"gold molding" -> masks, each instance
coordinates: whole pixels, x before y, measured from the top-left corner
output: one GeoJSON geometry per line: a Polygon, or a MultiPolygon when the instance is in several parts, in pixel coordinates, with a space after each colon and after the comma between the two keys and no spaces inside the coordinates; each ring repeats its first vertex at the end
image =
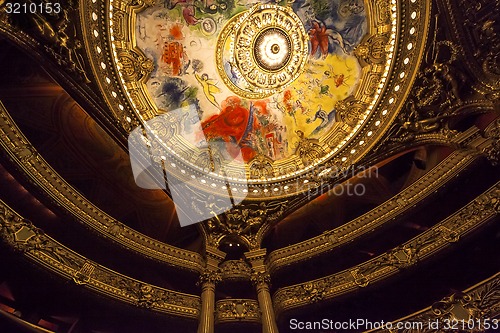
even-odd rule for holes
{"type": "MultiPolygon", "coordinates": [[[[271,252],[267,259],[267,267],[272,274],[282,268],[334,250],[365,234],[383,226],[396,217],[401,215],[410,208],[420,203],[426,198],[465,169],[479,157],[480,153],[467,150],[462,150],[454,152],[412,185],[370,211],[351,221],[330,231],[326,231],[321,235],[309,239],[271,252]]],[[[480,132],[476,129],[476,133],[480,132]]]]}
{"type": "Polygon", "coordinates": [[[486,223],[500,213],[500,181],[461,209],[423,233],[407,242],[373,259],[335,274],[314,280],[278,289],[273,298],[276,312],[279,313],[320,301],[328,300],[359,289],[397,274],[401,269],[413,265],[430,257],[486,223]]]}
{"type": "MultiPolygon", "coordinates": [[[[419,327],[404,332],[421,333],[430,332],[447,331],[456,325],[458,329],[471,332],[481,332],[500,327],[500,320],[493,321],[491,320],[500,317],[500,273],[491,277],[462,292],[457,292],[449,296],[445,297],[431,306],[408,316],[392,321],[393,328],[400,323],[420,323],[422,327],[419,327]]],[[[393,331],[389,329],[374,329],[366,333],[392,333],[393,331]]]]}
{"type": "Polygon", "coordinates": [[[124,225],[101,210],[89,201],[55,172],[24,136],[0,101],[0,146],[27,177],[33,185],[37,187],[57,204],[65,210],[79,222],[87,226],[104,237],[122,245],[126,249],[132,250],[146,257],[155,259],[161,262],[194,272],[202,272],[205,264],[201,255],[195,252],[181,249],[158,241],[144,235],[124,225]]]}
{"type": "Polygon", "coordinates": [[[161,313],[194,319],[199,317],[200,297],[182,293],[151,285],[131,278],[116,272],[89,260],[61,244],[45,234],[41,229],[37,228],[29,221],[23,218],[2,201],[0,201],[0,236],[7,245],[22,253],[26,257],[37,264],[64,278],[91,290],[126,303],[145,308],[161,313]]]}

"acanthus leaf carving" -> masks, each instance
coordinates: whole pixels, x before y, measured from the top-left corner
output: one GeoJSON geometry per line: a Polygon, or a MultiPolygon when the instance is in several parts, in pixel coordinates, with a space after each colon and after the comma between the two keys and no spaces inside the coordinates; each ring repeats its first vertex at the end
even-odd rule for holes
{"type": "Polygon", "coordinates": [[[243,203],[219,215],[216,215],[205,223],[209,233],[209,240],[212,245],[216,245],[223,235],[236,235],[245,239],[252,249],[259,247],[259,232],[262,227],[277,220],[284,213],[286,205],[288,201],[271,201],[273,202],[249,203],[243,203]]]}
{"type": "Polygon", "coordinates": [[[265,285],[269,286],[271,282],[271,278],[269,273],[265,271],[254,271],[252,274],[251,279],[252,283],[256,286],[265,285]]]}
{"type": "Polygon", "coordinates": [[[200,274],[199,281],[197,284],[202,286],[205,284],[216,284],[222,281],[222,278],[220,270],[216,270],[208,269],[202,273],[200,274]]]}

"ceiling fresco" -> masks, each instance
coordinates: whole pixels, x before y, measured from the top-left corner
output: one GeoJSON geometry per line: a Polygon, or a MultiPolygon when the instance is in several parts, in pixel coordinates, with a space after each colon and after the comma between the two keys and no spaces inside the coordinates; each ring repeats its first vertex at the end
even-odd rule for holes
{"type": "Polygon", "coordinates": [[[191,181],[194,187],[210,193],[231,190],[230,196],[239,195],[243,198],[277,198],[308,190],[302,184],[313,183],[310,177],[329,176],[329,170],[347,167],[359,161],[382,136],[396,116],[398,107],[412,80],[414,67],[396,73],[395,57],[407,57],[397,65],[404,67],[417,58],[426,29],[416,30],[426,18],[424,5],[409,0],[414,22],[411,31],[398,28],[398,6],[395,1],[383,0],[365,2],[360,0],[255,2],[239,1],[144,1],[134,2],[115,0],[109,2],[109,17],[102,21],[97,13],[98,4],[89,4],[86,42],[93,59],[93,67],[107,101],[131,136],[129,147],[136,145],[154,160],[158,167],[183,182],[191,181]],[[403,33],[415,39],[407,46],[396,44],[397,37],[403,33]],[[102,42],[109,38],[110,49],[102,42]]]}
{"type": "MultiPolygon", "coordinates": [[[[180,224],[184,226],[212,218],[232,208],[245,215],[245,210],[235,207],[244,201],[269,201],[259,206],[261,211],[275,211],[277,216],[283,213],[273,199],[293,198],[295,194],[324,193],[349,170],[364,169],[362,159],[389,129],[411,85],[419,58],[427,34],[428,5],[411,0],[402,4],[389,0],[369,2],[359,0],[272,2],[180,2],[111,0],[106,20],[101,22],[93,7],[89,8],[95,29],[90,28],[89,46],[97,51],[94,65],[102,87],[119,85],[117,90],[103,89],[112,99],[107,102],[121,110],[128,134],[128,148],[137,185],[144,188],[167,190],[176,204],[180,224]],[[403,13],[411,18],[411,27],[398,25],[403,13]],[[99,61],[100,55],[110,54],[111,61],[99,61]],[[103,40],[109,41],[109,49],[104,48],[103,40]],[[406,38],[404,44],[395,42],[406,38]]],[[[262,214],[248,217],[255,224],[243,230],[252,230],[263,224],[262,214]]],[[[234,222],[228,229],[242,229],[240,222],[234,222]]],[[[211,229],[217,229],[221,224],[216,219],[211,229]]],[[[255,246],[257,238],[248,241],[255,246]]],[[[296,199],[291,205],[301,205],[296,199]]]]}
{"type": "Polygon", "coordinates": [[[302,1],[264,4],[247,1],[207,2],[188,1],[164,1],[139,13],[137,18],[136,33],[137,46],[155,65],[146,83],[147,89],[159,113],[180,109],[189,114],[194,122],[199,121],[205,135],[197,132],[190,122],[185,122],[184,133],[192,136],[190,141],[198,144],[201,140],[233,142],[241,149],[244,160],[248,161],[260,154],[274,161],[291,156],[297,148],[301,133],[307,137],[316,138],[334,128],[337,121],[335,103],[351,95],[359,83],[361,68],[353,51],[367,31],[366,14],[363,3],[354,1],[302,1]]]}

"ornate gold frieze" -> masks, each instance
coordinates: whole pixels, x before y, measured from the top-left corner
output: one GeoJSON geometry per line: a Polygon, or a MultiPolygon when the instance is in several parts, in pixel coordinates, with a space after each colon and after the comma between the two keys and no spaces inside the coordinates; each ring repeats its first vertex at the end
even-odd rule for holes
{"type": "Polygon", "coordinates": [[[249,177],[257,179],[264,179],[275,176],[275,172],[273,163],[272,159],[265,156],[265,155],[259,154],[249,162],[249,177]]]}
{"type": "Polygon", "coordinates": [[[454,152],[411,186],[402,191],[381,205],[353,220],[333,230],[326,232],[321,235],[296,244],[279,249],[270,253],[267,262],[268,268],[272,274],[282,268],[311,258],[333,250],[387,223],[422,201],[461,172],[477,159],[479,153],[464,150],[454,152]]]}
{"type": "Polygon", "coordinates": [[[357,266],[326,277],[291,286],[278,289],[274,296],[275,309],[278,313],[309,304],[314,301],[331,299],[359,288],[365,287],[372,283],[379,281],[395,274],[402,269],[428,258],[457,240],[490,220],[500,212],[500,183],[498,183],[454,214],[413,239],[386,253],[357,266]],[[453,230],[455,234],[451,239],[448,230],[453,230]]]}
{"type": "Polygon", "coordinates": [[[252,270],[248,263],[241,259],[242,260],[231,260],[225,261],[219,266],[221,271],[221,275],[223,280],[240,280],[238,279],[246,280],[250,280],[252,272],[252,270]]]}
{"type": "Polygon", "coordinates": [[[219,324],[223,323],[238,322],[248,322],[261,323],[261,315],[259,305],[257,301],[248,299],[224,299],[216,302],[215,322],[219,324]]]}
{"type": "MultiPolygon", "coordinates": [[[[455,330],[470,332],[492,332],[497,331],[500,326],[500,321],[498,318],[500,315],[500,274],[497,274],[492,277],[474,286],[463,292],[457,292],[449,296],[445,297],[431,306],[416,313],[397,320],[392,321],[393,328],[406,323],[419,323],[412,326],[415,328],[410,328],[398,330],[398,332],[405,333],[434,333],[455,330]]],[[[371,333],[391,333],[394,331],[383,327],[382,329],[368,331],[371,333]]]]}
{"type": "Polygon", "coordinates": [[[200,302],[199,297],[157,287],[141,282],[120,274],[90,261],[44,234],[42,230],[37,228],[29,221],[20,216],[0,200],[0,237],[7,245],[21,252],[29,259],[66,279],[71,280],[89,289],[116,299],[141,307],[145,307],[158,312],[195,319],[199,316],[200,302]]]}
{"type": "Polygon", "coordinates": [[[90,202],[56,173],[44,159],[40,156],[15,124],[0,102],[0,146],[21,169],[34,186],[38,186],[40,190],[52,199],[78,221],[88,226],[102,236],[117,242],[127,249],[135,251],[147,257],[152,258],[168,264],[192,271],[201,272],[204,266],[204,261],[198,253],[185,250],[154,240],[135,231],[111,217],[90,202]]]}

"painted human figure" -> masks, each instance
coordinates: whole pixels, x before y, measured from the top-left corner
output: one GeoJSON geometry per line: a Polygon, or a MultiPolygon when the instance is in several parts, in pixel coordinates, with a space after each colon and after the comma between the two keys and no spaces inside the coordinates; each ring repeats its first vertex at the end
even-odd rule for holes
{"type": "Polygon", "coordinates": [[[219,109],[219,106],[215,98],[215,94],[217,94],[221,92],[221,90],[216,86],[216,82],[208,77],[209,76],[205,73],[200,76],[196,73],[195,72],[195,77],[202,87],[203,92],[208,100],[215,106],[219,109]]]}
{"type": "Polygon", "coordinates": [[[207,141],[214,140],[221,140],[224,142],[229,143],[226,148],[229,154],[234,155],[241,154],[244,160],[248,161],[255,157],[256,153],[252,146],[251,139],[252,132],[256,131],[261,127],[256,115],[253,107],[248,108],[244,105],[239,97],[231,96],[221,103],[221,110],[220,114],[212,116],[202,122],[202,126],[203,134],[207,141]]]}

